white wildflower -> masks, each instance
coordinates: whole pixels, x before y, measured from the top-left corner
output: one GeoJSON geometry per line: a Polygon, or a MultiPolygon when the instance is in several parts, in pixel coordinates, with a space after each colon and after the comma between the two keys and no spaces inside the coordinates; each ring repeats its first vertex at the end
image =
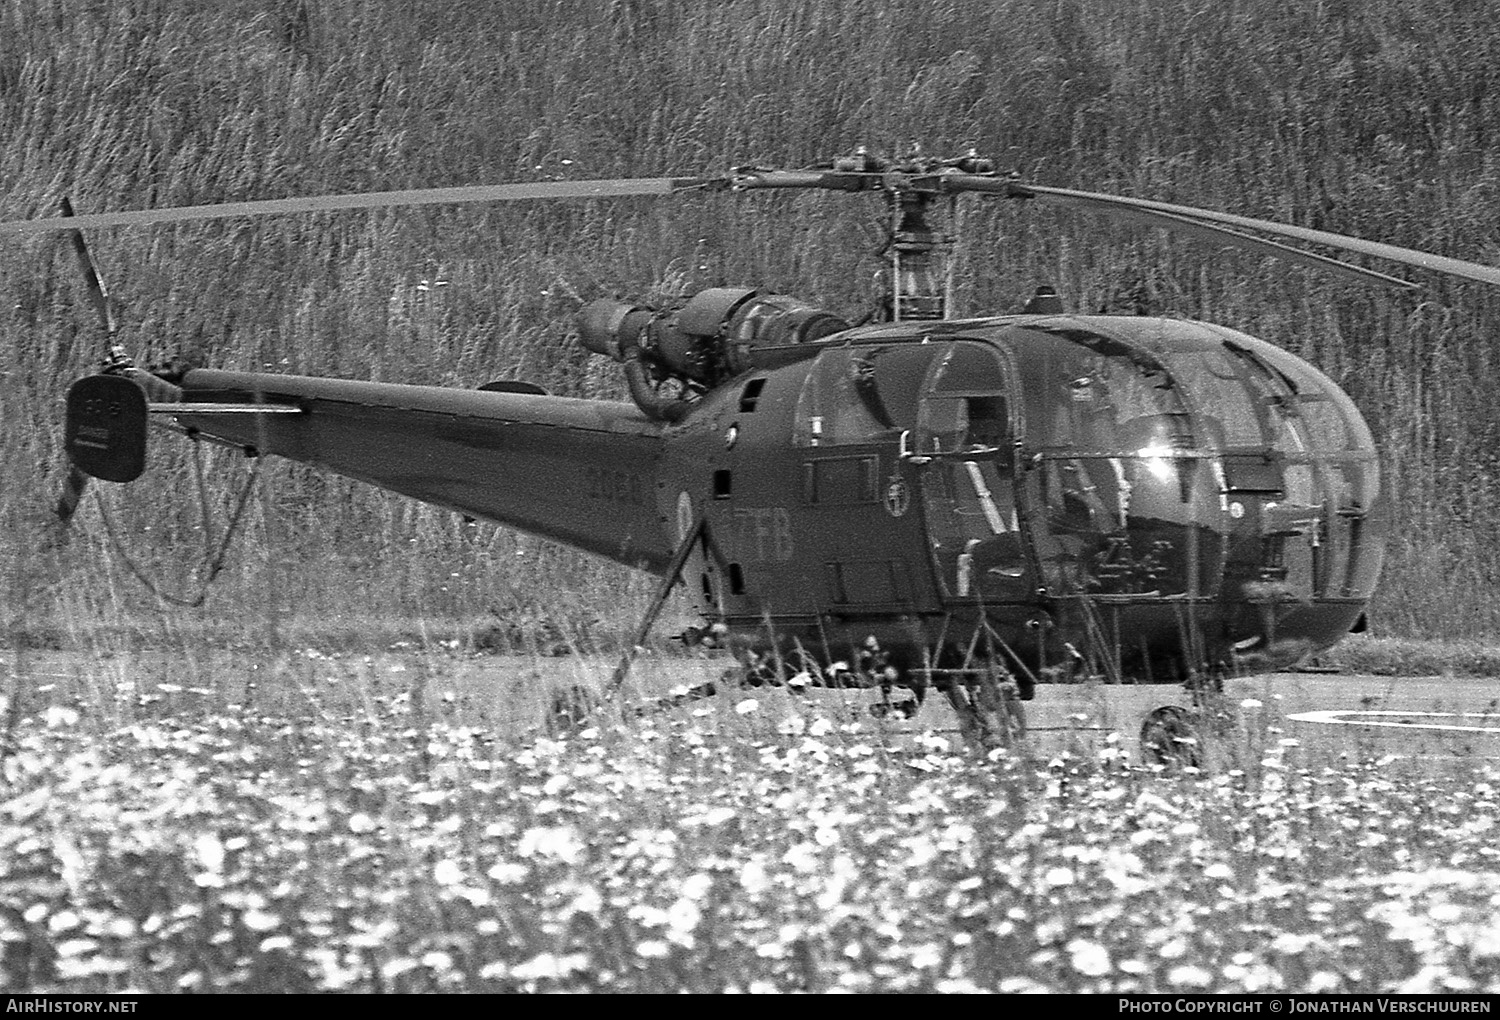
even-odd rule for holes
{"type": "Polygon", "coordinates": [[[502,861],[491,867],[487,872],[488,877],[502,885],[511,885],[518,884],[524,880],[528,872],[526,866],[516,863],[502,861]]]}
{"type": "Polygon", "coordinates": [[[739,879],[740,884],[745,890],[753,895],[763,892],[770,887],[771,883],[763,862],[752,858],[741,868],[739,879]]]}
{"type": "Polygon", "coordinates": [[[222,872],[225,859],[225,847],[216,834],[212,833],[205,833],[194,839],[193,850],[195,855],[206,871],[216,874],[222,872]]]}
{"type": "Polygon", "coordinates": [[[522,980],[534,980],[546,978],[560,978],[585,969],[588,965],[587,955],[580,953],[562,954],[542,953],[510,970],[510,977],[522,980]]]}
{"type": "Polygon", "coordinates": [[[582,854],[585,848],[576,829],[572,826],[542,827],[532,827],[522,834],[517,852],[523,857],[541,856],[552,857],[569,864],[575,863],[582,854]]]}
{"type": "Polygon", "coordinates": [[[681,892],[682,896],[691,901],[698,901],[703,899],[711,888],[713,883],[712,877],[705,873],[700,872],[694,874],[684,881],[681,892]]]}
{"type": "Polygon", "coordinates": [[[1072,869],[1064,866],[1057,866],[1048,870],[1043,877],[1044,884],[1050,887],[1058,887],[1070,885],[1075,881],[1075,874],[1072,869]]]}
{"type": "Polygon", "coordinates": [[[1082,939],[1075,939],[1066,944],[1074,969],[1085,976],[1098,977],[1108,973],[1111,969],[1110,955],[1105,947],[1096,942],[1082,939]]]}
{"type": "Polygon", "coordinates": [[[675,936],[680,936],[690,932],[697,927],[703,914],[695,901],[683,895],[677,899],[667,911],[667,927],[675,936]]]}
{"type": "Polygon", "coordinates": [[[1190,964],[1184,964],[1173,967],[1168,973],[1167,978],[1170,985],[1202,988],[1211,984],[1213,980],[1213,974],[1201,967],[1190,964]]]}

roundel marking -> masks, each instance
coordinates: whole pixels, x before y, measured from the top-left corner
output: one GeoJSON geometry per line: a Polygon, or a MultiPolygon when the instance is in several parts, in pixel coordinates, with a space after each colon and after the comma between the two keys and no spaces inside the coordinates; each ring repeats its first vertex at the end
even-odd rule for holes
{"type": "Polygon", "coordinates": [[[896,476],[889,481],[886,487],[883,499],[883,503],[886,510],[892,517],[899,518],[906,514],[910,506],[910,493],[908,485],[903,478],[896,476]]]}

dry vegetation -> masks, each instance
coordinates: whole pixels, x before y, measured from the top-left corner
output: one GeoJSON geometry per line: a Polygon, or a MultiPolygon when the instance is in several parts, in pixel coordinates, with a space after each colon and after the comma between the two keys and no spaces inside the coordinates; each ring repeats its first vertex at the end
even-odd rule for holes
{"type": "MultiPolygon", "coordinates": [[[[614,3],[301,0],[235,2],[39,0],[0,9],[0,198],[5,216],[50,215],[65,194],[86,210],[491,181],[653,174],[755,161],[795,165],[861,144],[951,151],[973,144],[1040,181],[1200,203],[1495,262],[1500,27],[1481,5],[1324,2],[1205,4],[1180,0],[822,4],[792,0],[710,4],[632,0],[614,3]]],[[[871,243],[863,213],[842,197],[754,198],[367,213],[105,233],[93,242],[120,307],[124,341],[141,356],[463,386],[519,375],[572,395],[617,393],[613,372],[565,340],[580,297],[642,293],[674,274],[702,283],[761,281],[858,314],[867,306],[871,243]]],[[[1309,357],[1355,394],[1383,440],[1399,526],[1375,620],[1384,634],[1492,638],[1497,630],[1494,471],[1500,421],[1494,412],[1491,325],[1499,305],[1478,286],[1434,284],[1423,302],[1371,294],[1243,255],[1038,210],[970,203],[960,273],[967,308],[1006,311],[1038,281],[1055,281],[1074,307],[1161,311],[1233,323],[1309,357]]],[[[609,608],[619,573],[282,464],[221,591],[197,619],[233,628],[245,605],[348,633],[394,621],[564,617],[580,631],[609,608]]],[[[85,510],[84,539],[58,559],[40,555],[32,516],[43,512],[59,478],[58,395],[100,349],[65,244],[44,239],[0,251],[0,409],[5,616],[11,633],[49,642],[78,640],[68,621],[113,618],[160,642],[154,607],[104,556],[95,511],[85,510]]],[[[185,453],[164,442],[150,485],[109,493],[155,573],[201,544],[185,453]]],[[[216,472],[215,499],[229,502],[233,472],[216,472]]]]}
{"type": "MultiPolygon", "coordinates": [[[[570,553],[288,465],[272,465],[230,567],[202,610],[162,612],[112,557],[91,503],[66,549],[47,549],[39,523],[61,479],[59,395],[101,349],[69,252],[55,240],[0,249],[0,621],[11,649],[268,646],[240,668],[182,686],[102,670],[81,690],[6,692],[0,827],[0,986],[9,989],[625,989],[1500,990],[1500,883],[1494,837],[1500,778],[1478,766],[1422,771],[1319,754],[1285,740],[1272,718],[1237,735],[1211,774],[1166,778],[1115,752],[977,763],[937,744],[896,747],[842,716],[745,708],[559,741],[526,738],[396,689],[358,688],[334,708],[327,692],[357,683],[338,665],[289,667],[293,647],[461,638],[484,626],[502,647],[607,646],[642,583],[570,553]],[[291,685],[282,701],[249,698],[256,675],[291,685]]],[[[1126,192],[1276,218],[1493,263],[1500,262],[1500,24],[1481,3],[1386,0],[1092,0],[915,2],[464,0],[32,0],[0,6],[0,218],[50,214],[67,194],[82,211],[491,181],[654,174],[755,162],[795,165],[855,147],[985,150],[1042,183],[1126,192]]],[[[92,243],[119,305],[123,343],[143,358],[464,386],[519,376],[571,395],[616,395],[615,375],[565,339],[581,298],[645,293],[666,279],[765,283],[859,315],[868,305],[871,235],[846,198],[756,198],[364,213],[102,233],[92,243]]],[[[1375,295],[1258,259],[1036,210],[973,203],[966,214],[960,277],[968,309],[1008,311],[1039,282],[1056,282],[1073,307],[1178,314],[1231,323],[1309,357],[1354,394],[1382,438],[1398,527],[1374,621],[1385,636],[1497,637],[1495,296],[1434,280],[1423,301],[1375,295]]],[[[188,454],[163,442],[146,484],[103,492],[152,575],[188,590],[202,538],[188,454]]],[[[213,452],[212,501],[228,505],[242,468],[213,452]]]]}

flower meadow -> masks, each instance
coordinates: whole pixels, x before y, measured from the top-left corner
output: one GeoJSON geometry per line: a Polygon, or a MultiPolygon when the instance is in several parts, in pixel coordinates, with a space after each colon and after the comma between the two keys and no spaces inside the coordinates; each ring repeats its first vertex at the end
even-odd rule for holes
{"type": "Polygon", "coordinates": [[[359,711],[256,712],[248,706],[191,706],[181,687],[134,712],[105,719],[81,703],[12,714],[0,789],[0,987],[12,992],[313,991],[963,992],[1500,991],[1500,774],[1477,761],[1392,761],[1300,745],[1261,712],[1224,741],[1211,767],[1181,773],[1143,765],[1122,737],[1044,755],[1026,747],[980,755],[931,732],[894,740],[873,721],[775,691],[621,726],[609,721],[567,736],[497,734],[401,696],[368,700],[359,711]]]}

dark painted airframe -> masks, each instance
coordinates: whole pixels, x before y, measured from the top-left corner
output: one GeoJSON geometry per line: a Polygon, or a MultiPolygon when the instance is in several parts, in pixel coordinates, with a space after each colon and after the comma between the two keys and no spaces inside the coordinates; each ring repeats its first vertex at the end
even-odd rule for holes
{"type": "Polygon", "coordinates": [[[682,576],[709,618],[727,624],[738,646],[768,653],[808,648],[829,662],[877,641],[887,661],[904,672],[964,653],[982,619],[1028,668],[1045,672],[1092,646],[1117,648],[1115,668],[1132,681],[1181,682],[1189,671],[1218,662],[1252,670],[1280,668],[1335,642],[1359,619],[1374,589],[1386,529],[1374,443],[1353,403],[1322,373],[1285,351],[1225,327],[1156,318],[1030,315],[963,321],[897,323],[847,330],[811,343],[756,350],[754,368],[710,393],[678,423],[654,420],[631,403],[204,370],[187,372],[179,396],[153,379],[154,399],[297,408],[298,414],[177,413],[178,424],[199,434],[303,462],[661,574],[701,516],[704,526],[682,576]]]}

